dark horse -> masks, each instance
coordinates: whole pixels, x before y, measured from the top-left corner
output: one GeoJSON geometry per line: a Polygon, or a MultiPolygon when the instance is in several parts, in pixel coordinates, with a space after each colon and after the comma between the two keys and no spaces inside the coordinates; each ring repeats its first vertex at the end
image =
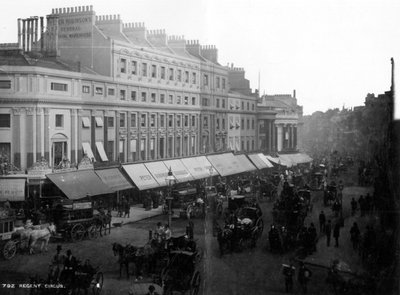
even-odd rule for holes
{"type": "Polygon", "coordinates": [[[147,273],[150,272],[154,261],[156,252],[154,248],[149,243],[142,247],[137,247],[130,245],[123,246],[117,243],[113,243],[112,248],[114,255],[119,257],[118,261],[120,265],[119,277],[121,278],[122,274],[122,269],[124,265],[126,269],[127,277],[129,279],[129,264],[134,262],[135,268],[135,272],[134,274],[137,278],[141,276],[144,269],[147,273]]]}
{"type": "Polygon", "coordinates": [[[107,213],[106,215],[104,212],[105,211],[100,211],[100,214],[97,214],[93,216],[96,225],[99,229],[100,236],[102,236],[102,232],[104,228],[104,235],[108,234],[107,233],[107,227],[110,235],[111,229],[111,215],[107,213]]]}

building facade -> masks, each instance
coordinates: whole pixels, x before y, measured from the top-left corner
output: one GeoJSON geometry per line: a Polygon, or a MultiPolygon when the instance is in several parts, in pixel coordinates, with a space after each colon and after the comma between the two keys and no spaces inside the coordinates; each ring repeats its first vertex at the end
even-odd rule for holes
{"type": "Polygon", "coordinates": [[[148,30],[143,23],[123,23],[119,16],[113,15],[98,16],[91,6],[55,9],[45,17],[36,17],[18,20],[18,43],[0,44],[0,152],[16,166],[25,170],[44,157],[54,169],[64,158],[73,163],[79,163],[85,154],[96,161],[109,161],[132,162],[184,157],[230,150],[238,152],[273,151],[295,148],[296,100],[282,106],[269,106],[265,97],[258,103],[258,93],[252,93],[249,82],[245,77],[245,69],[219,65],[218,60],[218,49],[213,45],[202,45],[196,40],[187,40],[182,36],[167,36],[164,30],[148,30]],[[264,130],[260,122],[266,126],[272,122],[276,128],[275,133],[264,130]],[[289,139],[282,139],[283,134],[290,134],[289,139]],[[273,136],[279,144],[271,145],[273,136]]]}

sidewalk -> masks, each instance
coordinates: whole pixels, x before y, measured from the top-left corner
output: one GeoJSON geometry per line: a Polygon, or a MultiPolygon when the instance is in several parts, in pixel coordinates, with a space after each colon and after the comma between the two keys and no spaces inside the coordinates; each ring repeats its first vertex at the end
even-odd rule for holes
{"type": "Polygon", "coordinates": [[[124,224],[133,223],[138,221],[156,216],[162,215],[162,206],[157,207],[159,208],[149,210],[145,210],[142,205],[131,206],[129,217],[123,218],[125,217],[117,217],[118,212],[114,210],[112,212],[112,219],[111,223],[112,227],[118,226],[119,224],[123,225],[124,224]]]}

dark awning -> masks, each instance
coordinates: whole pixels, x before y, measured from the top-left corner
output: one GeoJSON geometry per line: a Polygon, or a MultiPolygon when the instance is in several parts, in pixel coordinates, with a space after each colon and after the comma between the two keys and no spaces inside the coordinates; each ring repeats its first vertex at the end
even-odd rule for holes
{"type": "Polygon", "coordinates": [[[86,197],[87,195],[92,196],[111,193],[113,192],[108,186],[103,183],[93,170],[79,170],[75,171],[69,172],[47,174],[46,176],[70,199],[78,199],[86,197]]]}
{"type": "Polygon", "coordinates": [[[133,188],[133,187],[121,172],[118,168],[111,168],[107,169],[95,170],[95,172],[107,186],[111,188],[112,190],[117,191],[133,188]]]}

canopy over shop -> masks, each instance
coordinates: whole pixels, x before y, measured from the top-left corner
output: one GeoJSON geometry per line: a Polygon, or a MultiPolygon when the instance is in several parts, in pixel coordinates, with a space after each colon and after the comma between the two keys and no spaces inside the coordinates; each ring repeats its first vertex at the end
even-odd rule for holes
{"type": "Polygon", "coordinates": [[[273,164],[268,160],[264,154],[260,153],[256,154],[247,155],[252,162],[259,170],[267,168],[272,168],[273,166],[273,164]]]}
{"type": "Polygon", "coordinates": [[[279,159],[281,163],[281,165],[288,167],[296,166],[296,165],[309,163],[312,162],[313,159],[306,154],[302,153],[296,153],[294,154],[279,154],[279,159]]]}
{"type": "Polygon", "coordinates": [[[113,190],[109,188],[106,184],[104,184],[97,174],[92,170],[78,170],[76,171],[47,174],[46,176],[64,193],[67,198],[75,200],[83,198],[89,196],[94,196],[113,193],[113,190]]]}

